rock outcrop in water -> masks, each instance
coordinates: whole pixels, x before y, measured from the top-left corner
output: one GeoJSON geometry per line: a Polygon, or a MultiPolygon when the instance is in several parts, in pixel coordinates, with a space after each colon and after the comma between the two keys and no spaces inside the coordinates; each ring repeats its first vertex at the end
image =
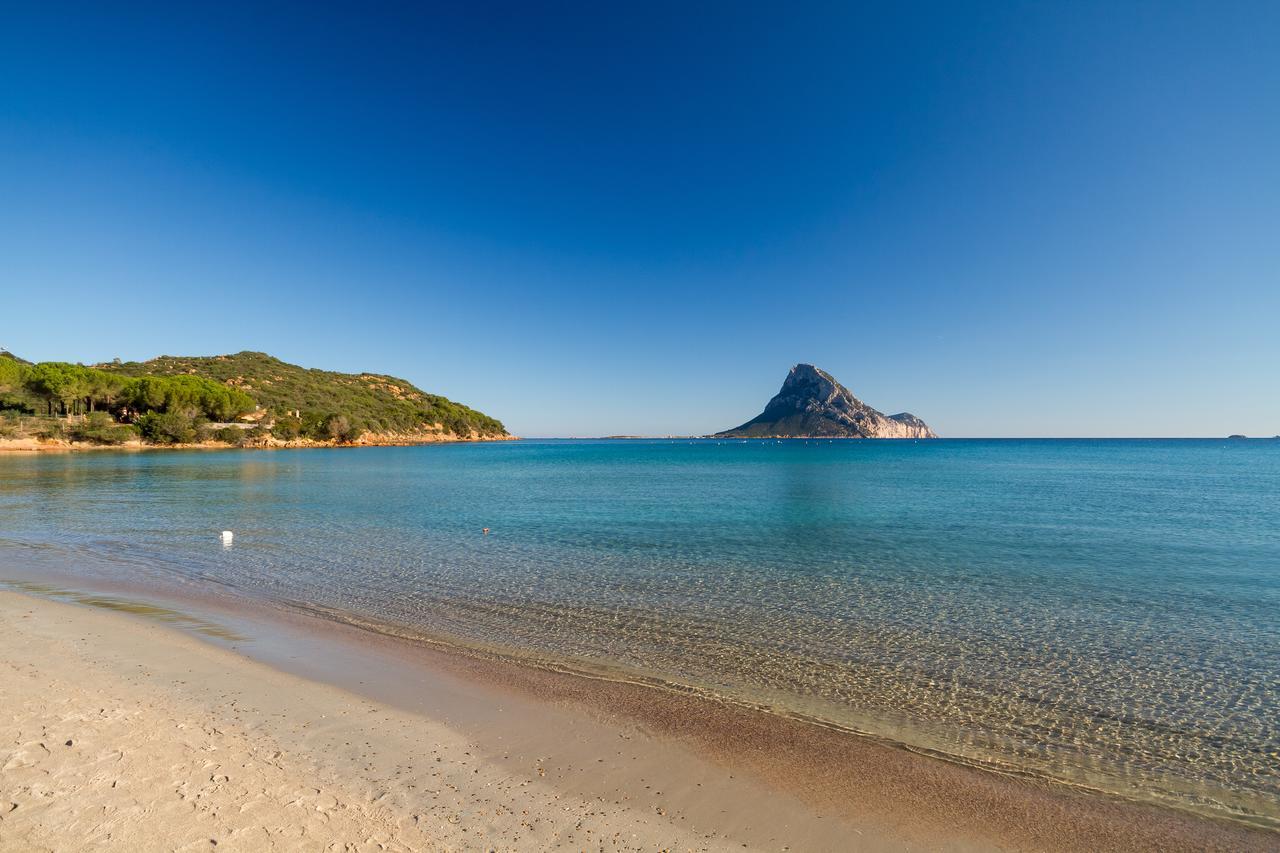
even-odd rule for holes
{"type": "Polygon", "coordinates": [[[909,413],[885,415],[855,397],[829,374],[809,364],[798,364],[792,368],[777,395],[772,398],[760,415],[736,428],[719,433],[715,437],[800,438],[937,438],[935,434],[923,420],[909,413]]]}

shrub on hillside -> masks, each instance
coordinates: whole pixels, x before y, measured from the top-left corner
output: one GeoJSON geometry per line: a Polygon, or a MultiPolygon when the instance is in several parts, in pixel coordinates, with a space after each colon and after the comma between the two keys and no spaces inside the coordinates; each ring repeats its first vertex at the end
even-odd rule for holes
{"type": "Polygon", "coordinates": [[[81,421],[71,424],[65,431],[70,440],[105,445],[119,445],[138,437],[138,431],[132,426],[119,424],[106,412],[96,412],[90,414],[81,421]]]}
{"type": "Polygon", "coordinates": [[[300,437],[302,433],[302,421],[291,416],[281,417],[276,419],[271,429],[271,435],[280,440],[285,441],[289,441],[294,440],[300,437]]]}
{"type": "Polygon", "coordinates": [[[324,429],[327,438],[336,442],[350,442],[358,438],[362,431],[352,424],[351,420],[346,415],[336,414],[326,419],[324,429]]]}
{"type": "Polygon", "coordinates": [[[190,443],[196,441],[198,437],[196,419],[193,413],[187,410],[168,412],[148,412],[137,418],[136,425],[145,441],[157,444],[171,444],[190,443]]]}
{"type": "Polygon", "coordinates": [[[302,436],[319,441],[329,440],[327,427],[328,415],[322,412],[314,411],[303,411],[300,421],[302,436]]]}
{"type": "Polygon", "coordinates": [[[25,434],[22,421],[16,417],[0,416],[0,439],[10,439],[23,437],[25,434]]]}
{"type": "Polygon", "coordinates": [[[65,433],[62,421],[57,419],[40,419],[32,430],[32,435],[40,440],[55,440],[65,438],[65,433]]]}
{"type": "Polygon", "coordinates": [[[204,439],[223,443],[234,446],[240,446],[244,444],[246,437],[246,430],[235,427],[222,427],[222,428],[206,430],[202,436],[204,439]]]}

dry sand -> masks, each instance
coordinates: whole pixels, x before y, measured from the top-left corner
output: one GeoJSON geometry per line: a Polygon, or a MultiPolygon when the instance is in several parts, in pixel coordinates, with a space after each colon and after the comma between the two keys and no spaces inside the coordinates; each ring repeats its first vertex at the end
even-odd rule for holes
{"type": "Polygon", "coordinates": [[[548,850],[1063,850],[1280,849],[1280,836],[976,770],[816,727],[626,684],[604,683],[422,648],[304,616],[243,622],[243,610],[183,622],[155,610],[151,615],[205,635],[204,640],[162,624],[101,609],[118,600],[81,598],[89,607],[0,592],[0,631],[6,645],[0,668],[0,850],[548,850]]]}

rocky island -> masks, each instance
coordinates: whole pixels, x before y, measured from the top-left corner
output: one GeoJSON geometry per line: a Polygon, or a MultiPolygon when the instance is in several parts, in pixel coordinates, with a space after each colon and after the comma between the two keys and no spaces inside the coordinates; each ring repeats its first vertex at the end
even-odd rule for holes
{"type": "Polygon", "coordinates": [[[779,392],[769,402],[761,414],[738,427],[718,433],[713,437],[758,438],[937,438],[936,434],[924,421],[910,413],[886,415],[861,401],[829,374],[811,364],[797,364],[790,371],[779,392]]]}

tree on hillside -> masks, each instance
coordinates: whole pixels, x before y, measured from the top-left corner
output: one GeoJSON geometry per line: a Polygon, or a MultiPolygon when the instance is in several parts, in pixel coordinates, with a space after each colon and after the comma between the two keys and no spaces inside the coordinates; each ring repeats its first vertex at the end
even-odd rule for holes
{"type": "Polygon", "coordinates": [[[142,377],[128,382],[121,395],[128,407],[138,412],[156,411],[164,408],[166,398],[167,380],[160,377],[142,377]]]}
{"type": "Polygon", "coordinates": [[[148,376],[128,380],[120,395],[125,404],[137,413],[193,410],[215,421],[228,421],[254,410],[255,402],[248,394],[215,381],[196,376],[183,375],[174,377],[148,376]]]}
{"type": "Polygon", "coordinates": [[[23,390],[29,371],[27,366],[13,358],[2,356],[0,360],[0,393],[8,393],[23,390]]]}
{"type": "Polygon", "coordinates": [[[58,412],[66,414],[68,402],[75,399],[79,394],[80,384],[75,365],[58,362],[42,362],[33,366],[27,376],[26,388],[46,401],[49,416],[55,414],[55,402],[58,406],[58,412]]]}
{"type": "Polygon", "coordinates": [[[86,406],[91,413],[95,411],[99,402],[104,408],[111,409],[124,390],[126,382],[123,378],[105,371],[91,369],[87,371],[85,393],[86,406]]]}

